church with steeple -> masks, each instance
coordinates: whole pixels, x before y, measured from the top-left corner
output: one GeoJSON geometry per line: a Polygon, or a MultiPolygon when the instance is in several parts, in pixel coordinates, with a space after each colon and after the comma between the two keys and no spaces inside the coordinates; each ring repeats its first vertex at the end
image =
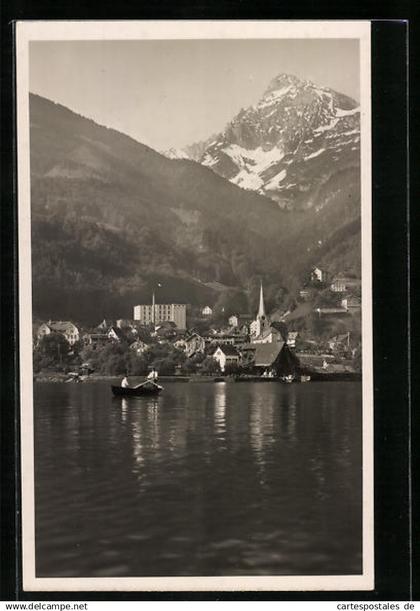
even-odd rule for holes
{"type": "Polygon", "coordinates": [[[287,338],[287,329],[285,324],[280,322],[272,322],[270,318],[266,313],[264,299],[263,287],[261,282],[260,290],[259,306],[257,316],[250,326],[250,340],[251,344],[270,344],[274,343],[285,342],[287,338]]]}
{"type": "Polygon", "coordinates": [[[250,328],[251,342],[257,341],[263,337],[270,328],[270,321],[266,314],[265,307],[263,290],[263,286],[261,281],[260,290],[260,295],[258,312],[255,320],[251,323],[250,328]]]}

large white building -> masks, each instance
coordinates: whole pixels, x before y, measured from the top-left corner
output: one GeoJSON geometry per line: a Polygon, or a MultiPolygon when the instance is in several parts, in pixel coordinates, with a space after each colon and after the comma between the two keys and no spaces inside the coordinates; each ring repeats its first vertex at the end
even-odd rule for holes
{"type": "Polygon", "coordinates": [[[163,322],[173,322],[177,328],[182,330],[186,329],[186,304],[142,304],[134,306],[134,320],[146,325],[151,324],[157,325],[163,322]]]}

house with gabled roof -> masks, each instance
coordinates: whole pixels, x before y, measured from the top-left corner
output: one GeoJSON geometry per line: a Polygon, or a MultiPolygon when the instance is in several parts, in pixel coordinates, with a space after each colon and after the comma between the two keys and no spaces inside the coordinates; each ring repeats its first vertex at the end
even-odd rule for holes
{"type": "Polygon", "coordinates": [[[310,278],[312,282],[318,282],[320,283],[325,281],[326,277],[326,272],[323,270],[317,267],[313,267],[310,274],[310,278]]]}
{"type": "Polygon", "coordinates": [[[194,354],[201,353],[205,353],[206,343],[206,339],[197,333],[194,333],[188,337],[184,338],[185,348],[185,353],[188,358],[192,357],[194,354]]]}
{"type": "Polygon", "coordinates": [[[53,333],[57,333],[63,336],[67,341],[70,345],[74,345],[79,340],[80,336],[79,330],[75,324],[70,321],[52,321],[50,320],[46,323],[42,323],[38,329],[37,336],[38,342],[44,336],[53,333]]]}
{"type": "Polygon", "coordinates": [[[113,320],[104,318],[101,323],[98,324],[96,328],[97,329],[100,331],[106,332],[113,324],[113,320]]]}
{"type": "Polygon", "coordinates": [[[255,354],[254,367],[261,373],[269,373],[275,376],[294,375],[300,371],[300,364],[299,360],[296,356],[290,349],[285,341],[275,343],[257,344],[255,354]]]}
{"type": "Polygon", "coordinates": [[[120,328],[115,326],[111,326],[108,330],[107,335],[110,340],[116,342],[120,342],[126,340],[126,337],[124,333],[120,328]]]}
{"type": "Polygon", "coordinates": [[[361,308],[361,300],[360,298],[355,296],[349,295],[341,300],[341,306],[347,311],[351,313],[354,312],[358,312],[361,308]]]}
{"type": "Polygon", "coordinates": [[[361,285],[360,279],[347,276],[341,272],[335,276],[330,286],[330,291],[340,293],[350,291],[353,289],[359,288],[361,285]]]}
{"type": "Polygon", "coordinates": [[[210,355],[218,362],[221,370],[224,373],[226,366],[233,365],[239,365],[241,358],[240,354],[237,349],[233,346],[229,344],[223,345],[218,345],[210,355]]]}

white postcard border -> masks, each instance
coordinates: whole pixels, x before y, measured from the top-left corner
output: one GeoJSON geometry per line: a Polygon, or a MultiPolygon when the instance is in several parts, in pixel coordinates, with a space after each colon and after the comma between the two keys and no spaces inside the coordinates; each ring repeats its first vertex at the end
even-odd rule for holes
{"type": "Polygon", "coordinates": [[[374,517],[373,494],[373,368],[372,323],[371,164],[371,86],[370,21],[263,21],[151,20],[147,21],[22,21],[16,23],[17,144],[18,148],[18,209],[20,389],[22,509],[23,587],[25,591],[268,591],[370,590],[374,588],[374,517]],[[337,39],[344,38],[359,39],[360,47],[361,125],[361,186],[362,258],[363,429],[363,573],[358,575],[287,576],[159,577],[38,578],[35,573],[34,472],[32,337],[31,230],[29,147],[29,42],[37,40],[138,40],[201,39],[281,39],[304,38],[337,39]]]}

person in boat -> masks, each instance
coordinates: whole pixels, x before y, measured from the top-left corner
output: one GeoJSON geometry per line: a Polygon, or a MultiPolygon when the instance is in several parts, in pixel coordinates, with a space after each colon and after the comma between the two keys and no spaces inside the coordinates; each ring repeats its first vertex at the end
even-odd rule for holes
{"type": "Polygon", "coordinates": [[[155,369],[151,369],[153,370],[148,374],[147,379],[148,380],[153,381],[157,381],[158,377],[158,373],[155,369]]]}
{"type": "Polygon", "coordinates": [[[121,387],[124,388],[129,388],[130,386],[127,376],[128,375],[125,375],[121,383],[121,387]]]}

